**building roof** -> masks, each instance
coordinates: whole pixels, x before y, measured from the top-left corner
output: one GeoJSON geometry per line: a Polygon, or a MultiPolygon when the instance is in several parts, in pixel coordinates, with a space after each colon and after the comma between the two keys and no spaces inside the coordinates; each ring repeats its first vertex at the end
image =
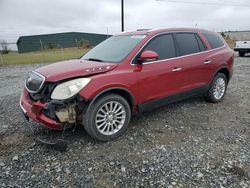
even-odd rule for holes
{"type": "Polygon", "coordinates": [[[59,48],[67,48],[78,47],[85,44],[85,45],[94,46],[98,45],[101,42],[110,37],[110,35],[104,34],[91,33],[71,32],[67,32],[63,33],[59,33],[45,34],[40,35],[20,36],[18,39],[16,43],[17,43],[18,51],[19,53],[30,52],[38,51],[46,49],[59,48]]]}

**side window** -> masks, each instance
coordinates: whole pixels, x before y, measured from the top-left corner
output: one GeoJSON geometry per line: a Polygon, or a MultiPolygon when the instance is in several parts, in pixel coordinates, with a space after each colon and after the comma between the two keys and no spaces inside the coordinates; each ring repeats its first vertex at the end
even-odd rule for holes
{"type": "Polygon", "coordinates": [[[200,51],[205,51],[208,49],[206,47],[198,35],[196,33],[196,37],[200,48],[200,51]]]}
{"type": "Polygon", "coordinates": [[[175,36],[179,51],[179,55],[187,55],[195,53],[200,52],[200,48],[198,42],[194,33],[176,33],[176,35],[175,36]]]}
{"type": "Polygon", "coordinates": [[[203,33],[204,36],[207,40],[213,49],[218,48],[224,46],[224,42],[217,36],[214,34],[207,33],[203,33]]]}
{"type": "Polygon", "coordinates": [[[161,60],[176,57],[175,46],[173,38],[171,34],[164,34],[166,35],[161,35],[155,38],[154,38],[147,44],[143,50],[143,51],[150,50],[154,51],[159,54],[159,59],[157,60],[161,60]]]}

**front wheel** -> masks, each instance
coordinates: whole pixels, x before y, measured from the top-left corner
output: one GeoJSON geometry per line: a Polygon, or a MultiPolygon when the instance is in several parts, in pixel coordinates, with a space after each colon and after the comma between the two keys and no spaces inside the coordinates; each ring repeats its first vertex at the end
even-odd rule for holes
{"type": "Polygon", "coordinates": [[[215,103],[221,102],[223,99],[225,95],[227,87],[227,83],[228,83],[226,76],[222,73],[218,73],[214,78],[206,97],[207,101],[215,103]]]}
{"type": "Polygon", "coordinates": [[[83,124],[86,131],[94,138],[101,141],[108,141],[113,140],[117,138],[123,134],[126,130],[129,124],[131,116],[131,112],[130,107],[127,101],[122,97],[118,95],[114,94],[108,94],[101,97],[93,104],[89,106],[85,115],[83,124]]]}

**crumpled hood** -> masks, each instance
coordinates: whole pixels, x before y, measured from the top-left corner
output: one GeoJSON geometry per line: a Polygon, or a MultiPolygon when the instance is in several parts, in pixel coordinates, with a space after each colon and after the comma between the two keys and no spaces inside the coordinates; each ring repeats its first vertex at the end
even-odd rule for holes
{"type": "Polygon", "coordinates": [[[69,60],[55,63],[38,68],[36,71],[46,77],[46,81],[52,82],[56,82],[62,80],[69,79],[69,78],[86,76],[107,72],[113,69],[117,66],[117,64],[101,62],[96,62],[84,60],[77,59],[75,60],[69,60]]]}

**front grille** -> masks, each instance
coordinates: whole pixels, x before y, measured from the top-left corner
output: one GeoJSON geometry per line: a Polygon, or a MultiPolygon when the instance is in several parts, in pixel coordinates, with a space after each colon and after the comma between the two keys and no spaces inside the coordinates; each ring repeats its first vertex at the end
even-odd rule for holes
{"type": "Polygon", "coordinates": [[[42,75],[36,72],[32,71],[32,73],[31,71],[25,81],[25,85],[26,89],[30,92],[28,93],[37,93],[42,89],[45,82],[45,77],[42,75]]]}
{"type": "Polygon", "coordinates": [[[34,93],[30,93],[29,91],[29,94],[30,98],[35,102],[39,101],[44,102],[48,102],[52,99],[50,97],[52,92],[56,85],[55,83],[45,82],[41,90],[39,90],[39,92],[34,93]]]}

